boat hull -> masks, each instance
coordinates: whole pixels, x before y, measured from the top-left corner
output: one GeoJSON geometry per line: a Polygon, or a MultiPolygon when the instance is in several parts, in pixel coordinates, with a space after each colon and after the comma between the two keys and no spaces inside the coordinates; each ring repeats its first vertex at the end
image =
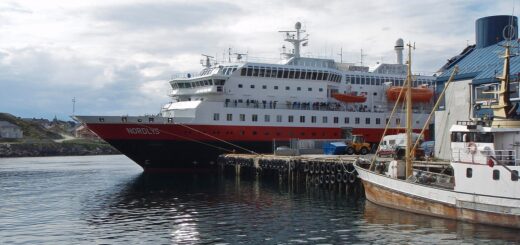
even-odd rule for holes
{"type": "Polygon", "coordinates": [[[108,140],[106,141],[139,165],[147,172],[208,172],[215,171],[217,166],[216,163],[219,155],[227,153],[247,153],[246,149],[254,149],[255,152],[260,153],[272,152],[272,143],[259,141],[236,141],[225,143],[218,141],[207,141],[203,142],[187,141],[161,140],[126,140],[108,140]],[[244,149],[231,148],[229,144],[238,145],[244,149]]]}
{"type": "Polygon", "coordinates": [[[378,205],[405,211],[427,215],[468,222],[515,228],[520,228],[520,214],[515,211],[508,213],[509,207],[491,207],[489,205],[465,201],[468,197],[473,196],[473,200],[478,200],[478,196],[465,193],[458,193],[454,191],[442,190],[432,190],[429,194],[431,198],[427,198],[420,189],[425,187],[419,185],[389,178],[384,176],[378,176],[365,170],[361,170],[357,167],[358,173],[361,172],[360,176],[363,180],[363,184],[367,200],[378,205]],[[384,178],[391,179],[385,181],[398,181],[405,185],[409,185],[405,192],[391,188],[369,181],[377,178],[384,178]],[[439,196],[444,195],[452,197],[453,202],[449,202],[432,199],[439,196]],[[494,209],[502,212],[495,212],[485,211],[482,209],[494,209]],[[363,178],[370,174],[374,175],[367,178],[363,178]],[[462,195],[460,199],[456,197],[462,195]]]}

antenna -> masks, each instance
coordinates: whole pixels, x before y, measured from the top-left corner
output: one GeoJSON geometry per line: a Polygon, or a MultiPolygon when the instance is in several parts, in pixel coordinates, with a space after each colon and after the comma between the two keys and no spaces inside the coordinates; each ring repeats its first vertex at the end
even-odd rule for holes
{"type": "Polygon", "coordinates": [[[295,23],[295,31],[280,31],[278,32],[285,33],[285,37],[284,41],[290,42],[294,46],[293,50],[294,50],[292,54],[286,54],[284,51],[284,55],[286,55],[286,57],[292,57],[299,58],[300,56],[300,46],[303,42],[303,46],[307,46],[308,43],[305,41],[308,41],[308,34],[303,37],[299,37],[301,36],[301,34],[305,33],[305,30],[302,30],[302,26],[300,22],[295,23]],[[296,33],[296,35],[294,34],[292,33],[296,33]]]}
{"type": "Polygon", "coordinates": [[[201,63],[204,67],[208,68],[212,66],[211,65],[210,59],[212,59],[215,57],[213,56],[202,54],[201,54],[204,58],[205,56],[205,60],[203,59],[202,58],[201,63]]]}
{"type": "Polygon", "coordinates": [[[72,102],[72,114],[74,117],[75,113],[75,107],[76,99],[77,98],[73,97],[72,102]]]}
{"type": "Polygon", "coordinates": [[[340,57],[340,63],[342,63],[343,53],[342,48],[341,46],[340,53],[338,54],[340,57]]]}
{"type": "Polygon", "coordinates": [[[361,49],[360,58],[360,62],[362,67],[363,65],[363,60],[365,56],[368,56],[364,54],[363,53],[363,49],[361,49]]]}

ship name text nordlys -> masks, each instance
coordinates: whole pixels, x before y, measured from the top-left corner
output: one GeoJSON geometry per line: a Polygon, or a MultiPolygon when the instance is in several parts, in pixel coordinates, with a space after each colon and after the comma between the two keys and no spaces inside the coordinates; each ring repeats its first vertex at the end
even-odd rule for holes
{"type": "Polygon", "coordinates": [[[158,128],[126,128],[128,134],[134,135],[139,134],[145,135],[149,135],[156,134],[154,135],[160,134],[160,132],[158,128]]]}

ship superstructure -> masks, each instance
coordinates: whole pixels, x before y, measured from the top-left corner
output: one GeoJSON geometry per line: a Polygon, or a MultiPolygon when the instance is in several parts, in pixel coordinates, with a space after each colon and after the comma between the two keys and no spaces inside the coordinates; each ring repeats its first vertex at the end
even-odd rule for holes
{"type": "MultiPolygon", "coordinates": [[[[246,61],[244,54],[237,54],[233,60],[217,63],[208,55],[202,60],[203,68],[199,74],[187,74],[171,80],[171,102],[164,105],[159,116],[137,117],[121,117],[77,116],[93,131],[146,169],[160,169],[169,168],[187,170],[204,166],[215,161],[218,155],[227,152],[250,152],[261,153],[272,152],[274,139],[341,139],[350,134],[363,135],[368,142],[377,143],[382,135],[386,122],[390,120],[390,133],[397,133],[404,125],[405,119],[401,109],[394,118],[389,118],[392,109],[397,101],[396,96],[387,94],[388,89],[403,86],[406,76],[406,66],[402,62],[403,39],[396,41],[397,64],[380,64],[374,69],[353,64],[339,63],[331,59],[303,57],[300,53],[309,38],[297,22],[294,31],[283,31],[284,40],[292,44],[294,48],[282,51],[282,60],[278,63],[263,63],[246,61]]],[[[414,118],[413,127],[419,131],[432,108],[432,99],[423,97],[413,103],[414,118]]],[[[430,91],[435,79],[431,76],[415,76],[415,88],[430,91]]]]}

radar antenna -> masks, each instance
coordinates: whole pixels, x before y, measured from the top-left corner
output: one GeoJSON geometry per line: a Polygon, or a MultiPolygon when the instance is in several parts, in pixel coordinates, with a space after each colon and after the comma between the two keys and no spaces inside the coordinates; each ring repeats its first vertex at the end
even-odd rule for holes
{"type": "Polygon", "coordinates": [[[203,58],[204,57],[206,58],[201,59],[201,64],[204,65],[202,66],[207,68],[211,67],[211,59],[214,59],[214,56],[213,56],[202,54],[203,58]]]}

